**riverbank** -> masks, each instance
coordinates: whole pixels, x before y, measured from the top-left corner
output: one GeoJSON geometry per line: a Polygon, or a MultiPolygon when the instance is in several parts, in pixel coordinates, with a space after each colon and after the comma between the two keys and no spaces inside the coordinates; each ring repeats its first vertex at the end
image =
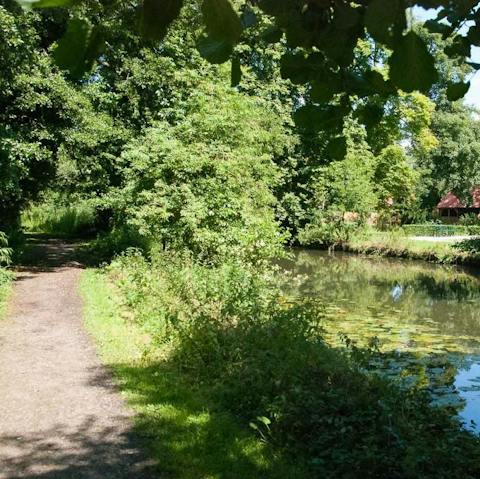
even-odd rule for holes
{"type": "Polygon", "coordinates": [[[300,466],[289,465],[273,454],[264,440],[255,435],[254,431],[228,411],[219,407],[212,399],[208,386],[189,382],[187,374],[169,360],[171,352],[168,344],[155,344],[154,331],[134,319],[138,312],[127,309],[121,291],[114,286],[112,278],[104,272],[92,269],[84,272],[81,281],[80,291],[84,301],[84,315],[86,328],[94,339],[103,362],[111,369],[126,401],[135,412],[135,428],[138,435],[145,439],[145,445],[150,455],[161,464],[161,470],[170,477],[181,477],[187,479],[226,477],[233,479],[242,479],[246,477],[260,477],[268,479],[306,478],[300,466]]]}
{"type": "Polygon", "coordinates": [[[421,260],[443,264],[456,264],[470,266],[480,266],[480,250],[476,250],[480,243],[479,239],[474,238],[456,242],[423,239],[419,240],[398,232],[368,232],[355,235],[335,248],[347,252],[359,254],[403,258],[404,259],[421,260]]]}
{"type": "Polygon", "coordinates": [[[479,439],[463,430],[459,421],[447,411],[431,407],[427,396],[419,390],[404,391],[387,380],[366,372],[362,365],[363,351],[333,348],[324,342],[322,327],[314,327],[323,319],[324,307],[313,300],[291,302],[278,295],[273,282],[262,276],[260,269],[230,261],[217,266],[207,266],[175,253],[154,253],[148,260],[135,251],[116,259],[106,270],[84,272],[82,283],[86,325],[97,343],[104,362],[111,368],[124,395],[137,414],[137,432],[145,438],[149,452],[163,467],[167,476],[188,478],[227,477],[234,478],[253,477],[274,478],[351,477],[351,472],[366,477],[474,478],[479,476],[479,439]]]}

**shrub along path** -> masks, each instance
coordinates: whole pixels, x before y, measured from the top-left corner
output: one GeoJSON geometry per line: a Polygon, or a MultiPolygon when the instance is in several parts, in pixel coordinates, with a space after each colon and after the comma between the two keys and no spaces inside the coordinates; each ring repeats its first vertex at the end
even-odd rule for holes
{"type": "Polygon", "coordinates": [[[97,357],[93,346],[82,325],[82,304],[77,292],[77,285],[81,270],[78,264],[72,261],[75,246],[56,240],[48,240],[36,244],[32,249],[36,264],[19,269],[15,283],[8,316],[0,325],[0,479],[27,478],[61,479],[92,478],[104,479],[131,478],[141,479],[156,477],[153,464],[146,460],[131,429],[131,414],[124,404],[113,384],[110,376],[97,357]]]}

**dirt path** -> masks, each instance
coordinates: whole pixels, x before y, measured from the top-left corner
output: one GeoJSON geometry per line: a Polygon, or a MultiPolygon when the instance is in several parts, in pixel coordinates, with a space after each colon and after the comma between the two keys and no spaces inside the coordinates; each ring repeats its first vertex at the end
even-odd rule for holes
{"type": "Polygon", "coordinates": [[[73,247],[61,241],[51,240],[36,247],[37,266],[25,268],[19,272],[14,288],[9,315],[0,325],[0,478],[87,479],[143,479],[156,477],[151,464],[145,461],[132,431],[130,414],[113,385],[109,374],[102,366],[82,325],[82,306],[76,290],[81,269],[71,261],[73,247]]]}

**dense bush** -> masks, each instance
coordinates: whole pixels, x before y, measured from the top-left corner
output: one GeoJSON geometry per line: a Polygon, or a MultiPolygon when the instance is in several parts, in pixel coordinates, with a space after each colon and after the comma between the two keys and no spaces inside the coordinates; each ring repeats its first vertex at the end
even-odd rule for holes
{"type": "Polygon", "coordinates": [[[414,236],[444,236],[467,235],[476,235],[480,234],[480,226],[476,225],[450,225],[442,224],[429,223],[425,224],[416,224],[404,225],[403,229],[407,235],[414,236]]]}
{"type": "Polygon", "coordinates": [[[318,246],[322,245],[327,246],[339,245],[349,240],[350,236],[359,228],[359,221],[346,221],[344,217],[344,213],[336,211],[323,211],[319,210],[314,214],[312,214],[310,222],[302,229],[298,232],[298,241],[301,245],[308,246],[318,246]]]}
{"type": "Polygon", "coordinates": [[[63,75],[53,66],[52,60],[41,45],[41,35],[37,28],[40,21],[38,13],[24,11],[12,2],[2,2],[0,9],[0,55],[2,59],[0,82],[0,134],[1,138],[0,153],[0,227],[9,227],[16,226],[20,211],[28,202],[36,200],[39,194],[55,176],[59,149],[69,129],[77,130],[86,111],[92,110],[87,98],[65,79],[63,75]]]}
{"type": "Polygon", "coordinates": [[[272,161],[275,154],[282,151],[285,143],[289,141],[275,115],[264,106],[222,86],[204,85],[201,92],[191,98],[189,117],[175,126],[160,123],[146,131],[145,136],[130,143],[122,155],[123,175],[122,187],[114,190],[106,202],[111,204],[116,213],[117,224],[136,229],[143,236],[170,248],[187,249],[203,259],[211,261],[227,255],[236,254],[253,258],[264,255],[275,256],[280,250],[283,237],[275,220],[273,188],[279,179],[279,172],[272,161]]]}
{"type": "Polygon", "coordinates": [[[165,360],[175,365],[194,387],[205,387],[220,407],[234,412],[275,448],[307,464],[313,477],[317,475],[333,478],[475,478],[480,474],[480,441],[461,429],[460,424],[445,411],[431,408],[424,393],[415,390],[403,391],[390,383],[367,372],[347,353],[334,350],[324,343],[320,326],[321,308],[315,303],[292,304],[282,299],[268,269],[262,273],[234,259],[212,268],[196,263],[190,256],[165,253],[153,253],[150,261],[134,251],[112,262],[110,272],[126,303],[153,339],[152,345],[165,360]]]}

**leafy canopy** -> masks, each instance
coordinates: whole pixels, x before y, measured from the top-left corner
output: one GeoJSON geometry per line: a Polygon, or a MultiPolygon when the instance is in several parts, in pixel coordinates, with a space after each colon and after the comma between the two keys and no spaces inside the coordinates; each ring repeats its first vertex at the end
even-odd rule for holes
{"type": "MultiPolygon", "coordinates": [[[[438,79],[433,56],[424,39],[408,22],[407,9],[415,6],[438,9],[437,19],[427,22],[426,27],[431,31],[453,40],[444,51],[449,58],[468,59],[471,46],[480,44],[480,14],[477,0],[454,2],[450,0],[362,0],[355,2],[343,0],[195,0],[203,17],[203,25],[198,32],[198,47],[201,54],[212,63],[223,63],[231,58],[233,62],[232,73],[236,84],[241,74],[235,49],[244,43],[250,29],[267,15],[271,24],[258,33],[258,42],[283,43],[288,47],[284,54],[284,74],[296,82],[314,84],[320,81],[322,93],[318,98],[328,98],[339,90],[345,95],[360,95],[367,92],[383,95],[401,89],[408,93],[416,90],[427,92],[438,79]],[[359,41],[370,37],[393,52],[387,60],[391,76],[386,81],[378,75],[372,65],[352,75],[351,69],[355,64],[355,49],[359,41]],[[460,33],[460,27],[470,25],[466,33],[460,33]]],[[[105,43],[102,33],[102,23],[94,25],[73,14],[69,25],[56,50],[57,61],[75,77],[88,70],[102,53],[105,43]]],[[[140,14],[132,27],[147,37],[157,41],[163,39],[174,21],[179,18],[181,11],[193,2],[182,0],[146,0],[140,4],[140,14]]],[[[37,7],[68,7],[71,0],[18,0],[22,4],[37,7]]],[[[449,85],[449,98],[453,100],[461,97],[468,88],[467,82],[459,81],[449,85]]],[[[126,8],[118,1],[106,7],[114,12],[126,8]]],[[[337,107],[341,113],[348,105],[341,102],[337,107]]],[[[77,2],[75,8],[87,1],[77,2]]]]}

